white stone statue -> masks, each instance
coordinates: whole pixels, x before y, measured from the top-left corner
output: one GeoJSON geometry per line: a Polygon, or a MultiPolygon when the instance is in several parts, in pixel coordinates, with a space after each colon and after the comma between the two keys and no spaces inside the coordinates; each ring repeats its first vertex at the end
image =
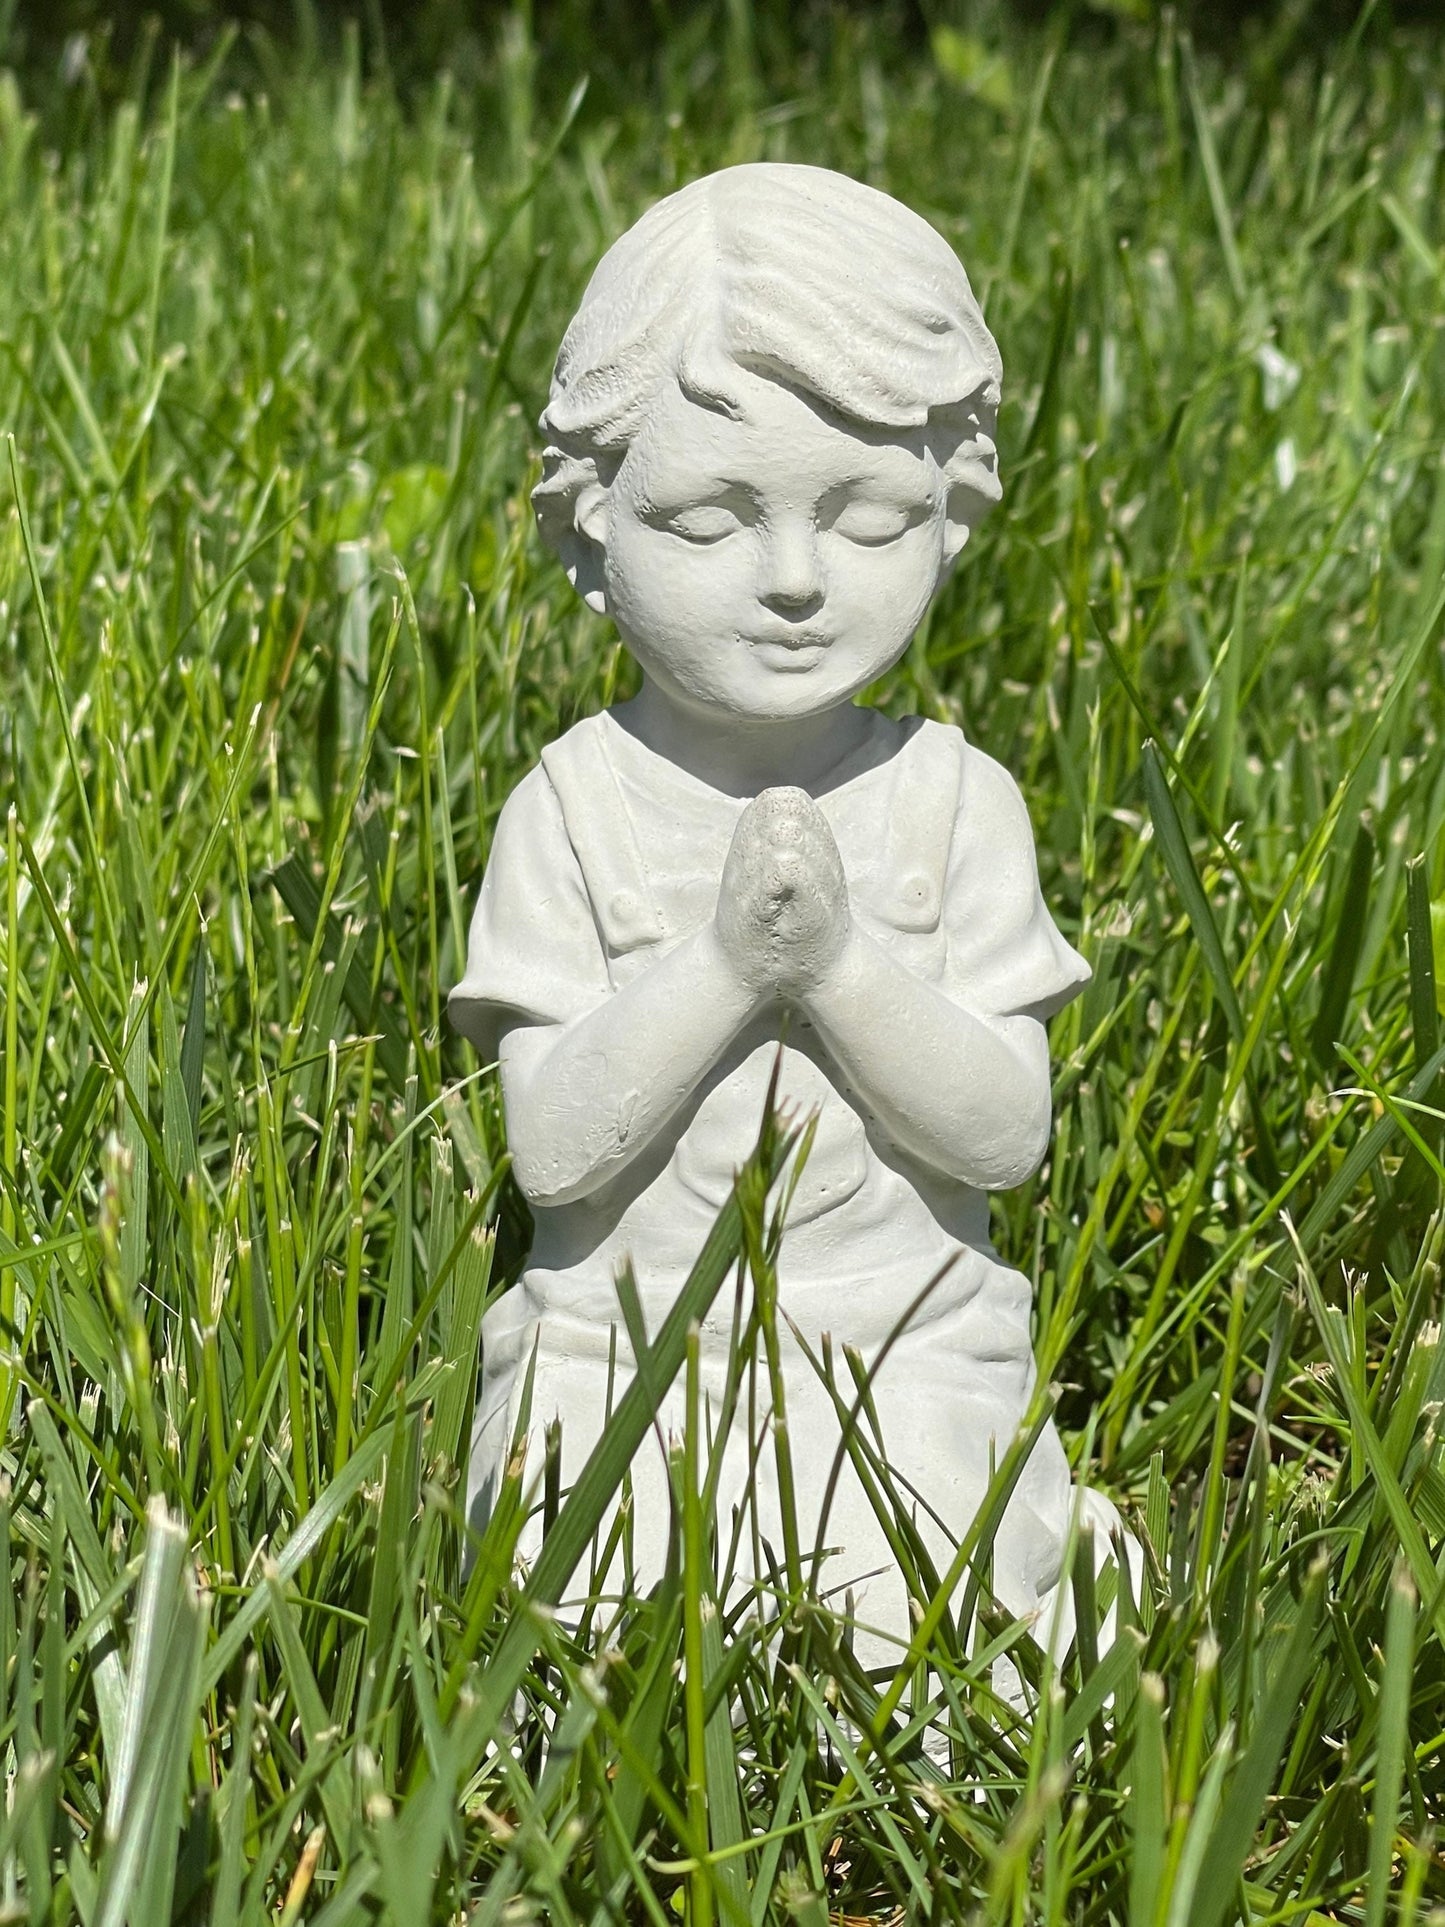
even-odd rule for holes
{"type": "MultiPolygon", "coordinates": [[[[887,716],[854,700],[898,661],[978,520],[1001,495],[994,440],[1001,360],[957,257],[931,225],[881,192],[820,168],[768,164],[731,167],[654,205],[600,262],[562,345],[545,414],[544,477],[533,498],[542,532],[588,605],[611,619],[643,672],[637,698],[578,724],[548,748],[502,809],[450,1016],[485,1058],[497,1053],[515,1174],[536,1215],[536,1242],[525,1277],[488,1313],[470,1487],[473,1518],[484,1519],[501,1476],[533,1352],[532,1464],[547,1421],[561,1417],[564,1489],[595,1443],[631,1358],[613,1278],[628,1257],[655,1332],[753,1145],[781,1042],[780,1097],[818,1122],[780,1248],[780,1303],[814,1348],[852,1343],[869,1363],[929,1278],[944,1274],[878,1372],[873,1394],[890,1464],[922,1497],[917,1521],[942,1572],[1022,1418],[1034,1387],[1029,1285],[990,1245],[988,1194],[1024,1181],[1044,1157],[1052,1109],[1045,1023],[1089,978],[1041,899],[1029,816],[1012,776],[950,725],[887,716]]],[[[995,1541],[991,1581],[1002,1603],[1046,1629],[1075,1493],[1051,1424],[1034,1449],[995,1541]]],[[[846,1468],[827,1519],[821,1589],[868,1624],[905,1639],[912,1623],[898,1570],[864,1492],[846,1468]]],[[[833,1401],[790,1339],[784,1365],[802,1533],[810,1549],[840,1433],[833,1401]]],[[[751,1455],[746,1397],[726,1445],[720,1524],[752,1485],[763,1536],[780,1548],[771,1450],[751,1455]]],[[[651,1440],[633,1467],[635,1569],[644,1583],[661,1572],[668,1514],[664,1450],[651,1440]]],[[[702,1381],[717,1414],[735,1311],[725,1288],[702,1334],[702,1381]]],[[[1100,1494],[1082,1493],[1102,1557],[1119,1516],[1100,1494]]],[[[681,1385],[663,1408],[661,1432],[682,1430],[681,1385]]]]}

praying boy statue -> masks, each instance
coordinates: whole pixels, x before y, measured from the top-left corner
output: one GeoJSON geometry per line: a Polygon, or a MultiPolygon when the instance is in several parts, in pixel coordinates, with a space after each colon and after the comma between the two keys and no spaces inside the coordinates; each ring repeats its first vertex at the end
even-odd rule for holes
{"type": "MultiPolygon", "coordinates": [[[[1029,1284],[990,1245],[988,1193],[1025,1181],[1044,1157],[1052,1113],[1045,1023],[1089,978],[1041,899],[1029,817],[1013,778],[951,725],[893,718],[854,700],[899,660],[978,520],[1001,495],[994,440],[1001,360],[958,258],[931,225],[883,193],[820,168],[765,163],[732,167],[689,185],[652,208],[601,260],[562,344],[544,416],[544,476],[533,497],[541,532],[588,606],[611,619],[642,671],[637,697],[578,724],[548,748],[502,809],[450,1014],[486,1059],[498,1056],[513,1169],[537,1221],[529,1269],[488,1313],[470,1485],[473,1517],[485,1519],[508,1461],[532,1360],[531,1437],[560,1417],[563,1488],[596,1444],[632,1363],[614,1277],[630,1261],[649,1331],[657,1330],[755,1141],[776,1060],[780,1100],[817,1123],[779,1248],[779,1304],[816,1355],[825,1332],[863,1355],[886,1458],[942,1571],[972,1521],[1034,1393],[1029,1284]]],[[[1044,1621],[1055,1601],[1074,1498],[1064,1451],[1050,1423],[1029,1458],[992,1547],[992,1589],[1011,1612],[1044,1621]]],[[[874,1627],[907,1638],[910,1605],[874,1509],[846,1461],[825,1522],[822,1587],[874,1627]]],[[[790,1340],[784,1375],[800,1529],[811,1546],[840,1440],[836,1399],[790,1340]]],[[[683,1426],[679,1386],[633,1468],[633,1559],[639,1581],[661,1575],[669,1524],[663,1436],[683,1426]]],[[[776,1547],[778,1492],[742,1399],[724,1450],[720,1514],[750,1502],[776,1547]]],[[[701,1381],[716,1425],[734,1322],[726,1292],[701,1332],[701,1381]]],[[[1122,1528],[1110,1502],[1088,1490],[1077,1498],[1101,1545],[1122,1528]]]]}

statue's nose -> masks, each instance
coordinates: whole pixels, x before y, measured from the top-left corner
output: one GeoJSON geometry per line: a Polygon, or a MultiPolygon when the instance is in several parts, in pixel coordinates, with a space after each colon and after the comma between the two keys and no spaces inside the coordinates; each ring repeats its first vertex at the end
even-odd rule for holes
{"type": "Polygon", "coordinates": [[[761,598],[765,605],[785,614],[797,615],[816,605],[821,598],[823,587],[815,531],[809,526],[794,525],[774,529],[767,547],[767,579],[761,598]]]}

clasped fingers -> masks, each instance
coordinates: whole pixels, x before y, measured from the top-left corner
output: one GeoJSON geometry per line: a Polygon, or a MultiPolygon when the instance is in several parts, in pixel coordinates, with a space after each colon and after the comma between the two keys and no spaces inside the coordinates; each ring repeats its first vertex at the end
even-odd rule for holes
{"type": "Polygon", "coordinates": [[[823,813],[808,793],[795,787],[765,790],[747,806],[738,822],[723,870],[716,921],[719,938],[734,967],[754,989],[799,996],[815,986],[839,956],[850,929],[847,883],[837,846],[823,813]]]}

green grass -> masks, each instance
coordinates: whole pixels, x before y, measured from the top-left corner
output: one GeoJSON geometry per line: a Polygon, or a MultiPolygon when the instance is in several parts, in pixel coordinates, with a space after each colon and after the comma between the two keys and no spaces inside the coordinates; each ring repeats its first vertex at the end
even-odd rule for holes
{"type": "MultiPolygon", "coordinates": [[[[1445,48],[1373,22],[1322,45],[1302,4],[1220,63],[1160,21],[1092,16],[1028,32],[986,11],[915,41],[880,16],[754,14],[745,1],[621,45],[590,43],[575,9],[537,41],[519,12],[457,70],[397,92],[384,67],[239,40],[206,61],[0,81],[0,521],[0,1318],[0,1765],[0,1920],[31,1923],[670,1922],[825,1925],[829,1910],[891,1920],[1220,1927],[1228,1922],[1422,1922],[1445,1897],[1445,1465],[1441,1461],[1441,997],[1432,952],[1445,876],[1441,598],[1445,567],[1445,48]],[[558,1511],[524,1593],[509,1559],[524,1495],[511,1488],[469,1569],[458,1509],[481,1311],[525,1251],[493,1084],[441,1019],[497,808],[550,736],[627,685],[630,667],[538,546],[525,500],[550,357],[591,264],[651,198],[707,167],[762,156],[841,165],[910,200],[959,245],[1005,352],[1004,503],[879,700],[955,719],[1016,772],[1033,811],[1047,896],[1096,969],[1090,991],[1054,1024],[1057,1131],[1043,1174],[997,1207],[999,1246],[1037,1281],[1037,1344],[1072,1457],[1121,1504],[1150,1553],[1146,1591],[1106,1659],[1087,1635],[1057,1672],[989,1606],[984,1531],[961,1618],[941,1592],[894,1681],[868,1679],[789,1560],[756,1627],[716,1613],[707,1558],[622,1615],[588,1594],[587,1543],[648,1413],[639,1391],[604,1458],[558,1511]],[[1008,1648],[1026,1679],[1027,1719],[993,1697],[991,1658],[1008,1648]],[[941,1767],[919,1745],[928,1718],[951,1742],[941,1767]]],[[[769,1352],[768,1142],[688,1289],[701,1304],[747,1248],[761,1308],[745,1349],[769,1352]]],[[[676,1460],[679,1542],[705,1543],[706,1447],[695,1435],[676,1460]]],[[[871,1467],[922,1601],[938,1586],[877,1464],[871,1467]]],[[[687,1304],[659,1338],[661,1371],[685,1366],[687,1304]]]]}

